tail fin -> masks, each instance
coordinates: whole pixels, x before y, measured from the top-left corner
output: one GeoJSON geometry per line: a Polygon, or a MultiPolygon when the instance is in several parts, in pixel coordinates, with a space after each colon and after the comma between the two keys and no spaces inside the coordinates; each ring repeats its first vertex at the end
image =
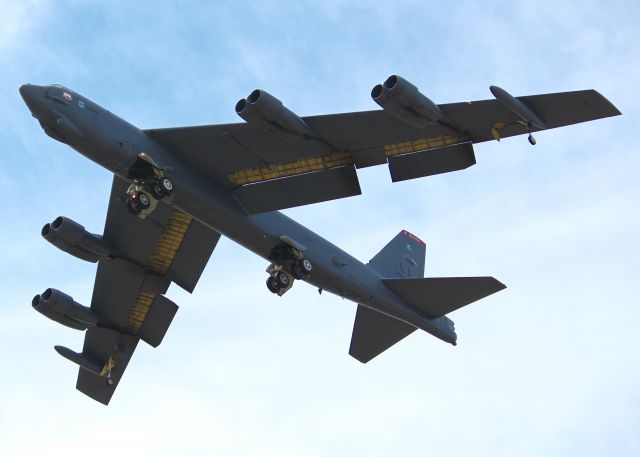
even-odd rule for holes
{"type": "MultiPolygon", "coordinates": [[[[364,364],[416,330],[414,326],[362,305],[358,305],[352,336],[349,354],[364,364]]],[[[424,273],[426,247],[424,242],[404,229],[395,237],[367,264],[385,277],[392,278],[401,278],[422,277],[424,273]]]]}
{"type": "Polygon", "coordinates": [[[386,278],[400,278],[423,277],[426,253],[426,246],[424,242],[417,237],[406,230],[403,230],[395,237],[377,254],[370,261],[368,266],[380,273],[386,278]]]}

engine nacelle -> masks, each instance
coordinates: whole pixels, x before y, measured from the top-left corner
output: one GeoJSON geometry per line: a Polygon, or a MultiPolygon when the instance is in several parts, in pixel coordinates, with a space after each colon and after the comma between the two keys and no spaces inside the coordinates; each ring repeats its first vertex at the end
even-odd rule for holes
{"type": "Polygon", "coordinates": [[[41,231],[41,235],[48,241],[60,249],[78,258],[94,263],[101,259],[109,257],[111,253],[102,236],[90,233],[83,226],[68,218],[60,216],[50,223],[45,224],[41,231]]]}
{"type": "Polygon", "coordinates": [[[247,98],[238,101],[235,108],[237,114],[243,119],[250,124],[258,125],[267,130],[288,141],[292,141],[304,138],[316,138],[317,136],[309,126],[298,116],[283,105],[282,102],[264,90],[255,89],[247,98]]]}
{"type": "Polygon", "coordinates": [[[372,90],[371,95],[374,101],[378,104],[385,110],[400,120],[414,127],[422,129],[429,124],[437,123],[445,119],[444,115],[438,106],[428,98],[421,93],[415,86],[400,76],[392,75],[382,84],[376,85],[372,90]]]}
{"type": "Polygon", "coordinates": [[[73,298],[56,289],[49,288],[40,295],[36,295],[32,301],[32,307],[37,311],[49,318],[61,324],[74,329],[81,330],[85,330],[98,324],[99,320],[98,316],[89,308],[82,305],[74,301],[73,298]]]}

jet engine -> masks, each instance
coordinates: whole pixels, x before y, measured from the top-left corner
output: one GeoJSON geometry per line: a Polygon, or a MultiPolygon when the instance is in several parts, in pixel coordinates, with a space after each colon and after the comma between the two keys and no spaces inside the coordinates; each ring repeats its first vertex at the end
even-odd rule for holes
{"type": "Polygon", "coordinates": [[[74,301],[73,298],[56,289],[48,288],[40,295],[36,295],[32,301],[32,307],[37,311],[49,318],[61,324],[74,329],[81,330],[85,330],[98,324],[99,318],[91,309],[80,304],[74,301]]]}
{"type": "Polygon", "coordinates": [[[400,76],[392,75],[382,84],[376,85],[372,90],[371,95],[374,101],[386,111],[400,120],[414,127],[421,129],[425,127],[429,124],[438,123],[445,120],[445,116],[437,105],[424,95],[412,84],[400,76]]]}
{"type": "Polygon", "coordinates": [[[80,259],[95,263],[99,260],[110,256],[110,250],[105,243],[102,236],[90,233],[83,226],[68,218],[60,216],[56,218],[53,222],[45,224],[41,231],[41,235],[48,241],[60,249],[80,259]]]}
{"type": "Polygon", "coordinates": [[[236,113],[243,119],[250,124],[260,126],[288,141],[298,140],[304,138],[316,138],[317,136],[309,126],[298,116],[283,105],[282,102],[264,90],[255,89],[247,98],[238,101],[235,108],[236,113]]]}

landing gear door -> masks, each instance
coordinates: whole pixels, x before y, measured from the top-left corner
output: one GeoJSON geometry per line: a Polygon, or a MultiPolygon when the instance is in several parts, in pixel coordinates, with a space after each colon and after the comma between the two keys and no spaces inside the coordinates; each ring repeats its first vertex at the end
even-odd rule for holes
{"type": "Polygon", "coordinates": [[[121,152],[117,161],[117,174],[131,178],[133,178],[132,171],[135,167],[138,160],[138,156],[141,152],[139,148],[132,144],[126,141],[118,141],[121,152]]]}

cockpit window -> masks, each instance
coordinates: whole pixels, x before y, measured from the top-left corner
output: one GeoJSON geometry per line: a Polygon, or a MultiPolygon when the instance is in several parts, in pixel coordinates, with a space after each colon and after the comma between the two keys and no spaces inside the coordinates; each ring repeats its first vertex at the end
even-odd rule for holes
{"type": "Polygon", "coordinates": [[[60,86],[51,86],[46,89],[45,94],[46,97],[63,104],[68,105],[72,102],[73,98],[70,92],[60,86]]]}

